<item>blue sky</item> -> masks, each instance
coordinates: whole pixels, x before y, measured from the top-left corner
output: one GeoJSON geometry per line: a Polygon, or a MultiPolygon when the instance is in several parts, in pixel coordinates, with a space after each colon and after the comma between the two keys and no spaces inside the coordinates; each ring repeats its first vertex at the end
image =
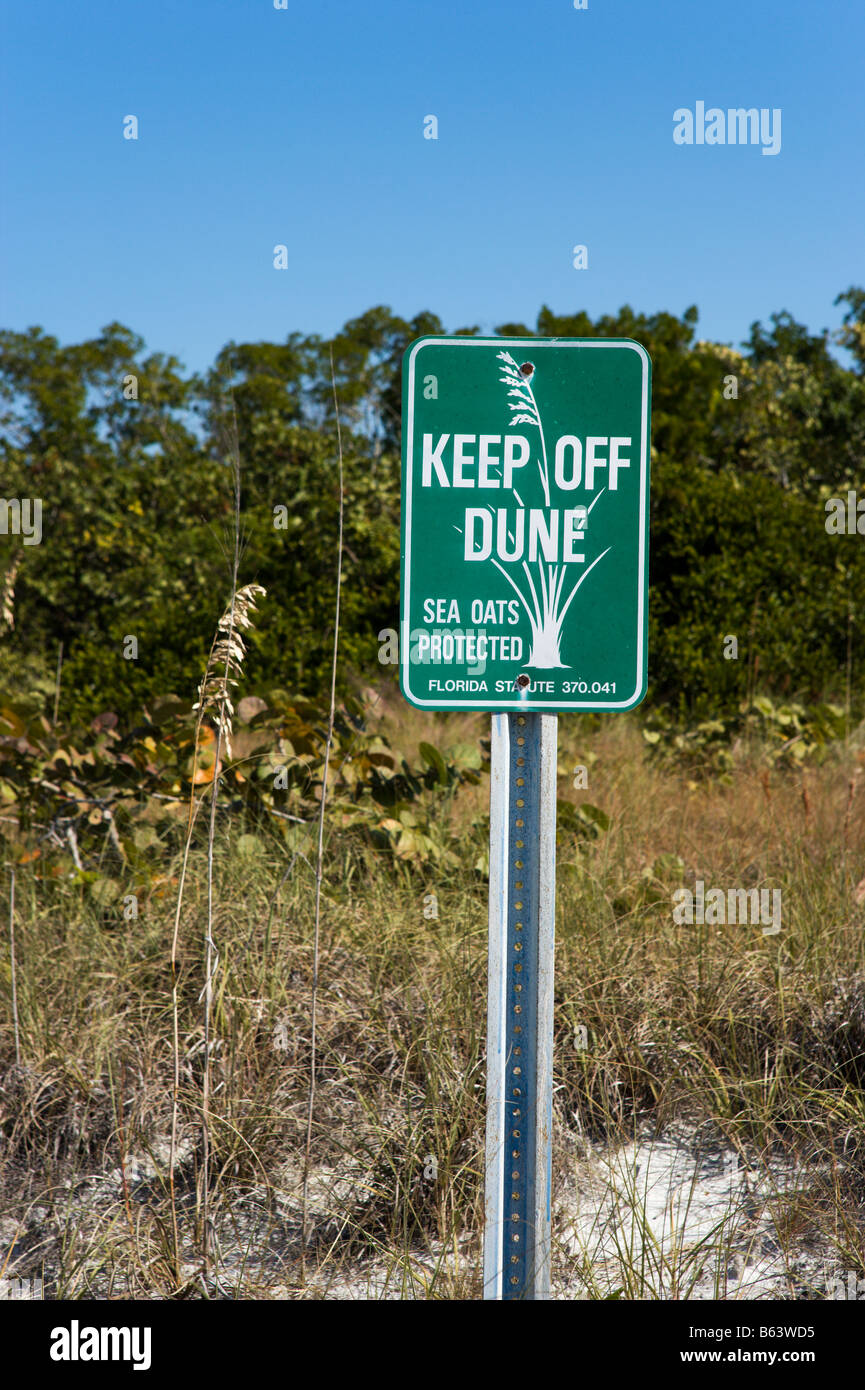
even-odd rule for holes
{"type": "Polygon", "coordinates": [[[80,341],[116,319],[193,370],[205,368],[225,341],[282,340],[289,331],[332,333],[346,320],[381,302],[406,317],[429,308],[448,328],[534,319],[543,302],[558,312],[700,309],[698,336],[739,344],[753,320],[785,308],[815,331],[841,322],[835,294],[865,280],[865,82],[865,7],[860,0],[592,0],[579,12],[570,0],[289,0],[285,11],[268,0],[28,0],[7,0],[2,9],[2,326],[21,330],[36,323],[66,342],[80,341]],[[774,157],[753,146],[676,146],[672,112],[700,101],[708,106],[782,109],[782,146],[774,157]],[[572,247],[588,246],[588,270],[573,269],[572,247]],[[139,140],[123,140],[123,117],[139,119],[139,140]],[[288,246],[289,269],[273,269],[273,247],[288,246]],[[438,119],[438,140],[423,139],[424,116],[438,119]]]}

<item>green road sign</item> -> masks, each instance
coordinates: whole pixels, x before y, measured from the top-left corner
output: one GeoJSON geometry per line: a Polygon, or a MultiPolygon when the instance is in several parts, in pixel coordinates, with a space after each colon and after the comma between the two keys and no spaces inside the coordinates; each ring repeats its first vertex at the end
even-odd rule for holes
{"type": "Polygon", "coordinates": [[[621,710],[635,706],[645,695],[650,387],[650,360],[644,348],[631,340],[598,339],[425,337],[410,345],[403,362],[402,562],[400,664],[402,694],[414,705],[435,710],[621,710]]]}

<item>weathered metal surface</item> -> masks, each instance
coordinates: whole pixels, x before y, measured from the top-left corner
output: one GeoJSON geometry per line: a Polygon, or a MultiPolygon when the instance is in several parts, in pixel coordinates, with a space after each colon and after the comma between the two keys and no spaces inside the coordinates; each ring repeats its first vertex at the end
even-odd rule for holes
{"type": "Polygon", "coordinates": [[[524,714],[493,715],[491,784],[489,950],[484,1293],[486,1299],[544,1299],[550,1295],[550,1221],[556,781],[556,715],[524,714]]]}

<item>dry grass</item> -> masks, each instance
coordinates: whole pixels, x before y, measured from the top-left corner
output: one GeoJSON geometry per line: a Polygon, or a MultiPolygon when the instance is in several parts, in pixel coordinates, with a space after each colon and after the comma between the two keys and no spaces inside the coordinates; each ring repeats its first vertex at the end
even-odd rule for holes
{"type": "MultiPolygon", "coordinates": [[[[238,852],[239,825],[217,831],[213,923],[221,946],[213,993],[210,1119],[210,1214],[216,1243],[205,1279],[194,1196],[201,1173],[203,923],[207,908],[206,866],[201,852],[192,855],[184,898],[177,981],[181,1059],[176,1185],[182,1258],[179,1273],[172,1253],[169,1156],[172,1079],[172,892],[141,904],[139,919],[108,926],[80,886],[17,872],[17,981],[21,1066],[15,1064],[9,971],[2,965],[0,1269],[44,1277],[49,1295],[306,1297],[349,1296],[478,1297],[482,1182],[487,888],[472,867],[482,840],[473,820],[487,809],[485,785],[461,792],[449,811],[462,833],[465,863],[442,872],[384,862],[353,840],[328,833],[322,901],[315,1109],[309,1189],[308,1278],[301,1279],[301,1189],[310,1057],[314,871],[299,857],[287,881],[285,848],[276,838],[257,852],[238,852]],[[435,890],[439,920],[424,918],[423,897],[435,890]]],[[[559,845],[556,1018],[557,1185],[580,1184],[580,1141],[609,1142],[686,1121],[705,1124],[756,1160],[805,1162],[814,1177],[775,1199],[775,1230],[791,1250],[809,1240],[828,1242],[841,1268],[865,1272],[865,948],[856,886],[865,873],[865,804],[855,746],[805,773],[766,772],[758,757],[743,751],[727,783],[699,782],[646,760],[637,716],[622,716],[592,730],[566,717],[560,721],[560,795],[590,801],[611,814],[610,831],[588,846],[565,834],[559,845]],[[678,927],[671,918],[671,889],[698,878],[718,887],[781,887],[783,931],[765,937],[758,926],[678,927]],[[572,768],[589,765],[589,789],[574,792],[572,768]],[[587,1028],[588,1048],[574,1045],[579,1026],[587,1028]]],[[[487,735],[487,718],[424,715],[387,694],[375,713],[397,749],[487,735]]],[[[661,1296],[661,1289],[635,1263],[626,1296],[661,1296]]],[[[587,1296],[601,1296],[585,1271],[587,1296]]]]}

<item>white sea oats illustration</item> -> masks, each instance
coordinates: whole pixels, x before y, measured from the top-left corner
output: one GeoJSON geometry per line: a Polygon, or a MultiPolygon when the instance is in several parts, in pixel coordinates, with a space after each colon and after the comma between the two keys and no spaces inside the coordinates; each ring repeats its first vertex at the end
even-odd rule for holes
{"type": "MultiPolygon", "coordinates": [[[[522,566],[529,589],[525,592],[496,558],[491,560],[515,591],[529,619],[531,630],[531,649],[526,665],[540,669],[569,668],[561,661],[560,646],[561,632],[565,617],[576,594],[583,582],[612,547],[607,547],[584,571],[563,602],[567,566],[543,562],[539,554],[536,563],[537,589],[528,561],[522,560],[522,566]]],[[[508,386],[509,408],[512,413],[510,425],[529,424],[538,429],[542,459],[537,462],[546,506],[550,508],[549,474],[546,444],[541,415],[528,377],[521,372],[515,360],[508,351],[502,351],[496,355],[503,363],[500,381],[508,386]]],[[[604,487],[585,510],[578,530],[585,531],[588,515],[604,494],[604,487]]],[[[512,488],[516,500],[523,505],[512,488]]]]}

